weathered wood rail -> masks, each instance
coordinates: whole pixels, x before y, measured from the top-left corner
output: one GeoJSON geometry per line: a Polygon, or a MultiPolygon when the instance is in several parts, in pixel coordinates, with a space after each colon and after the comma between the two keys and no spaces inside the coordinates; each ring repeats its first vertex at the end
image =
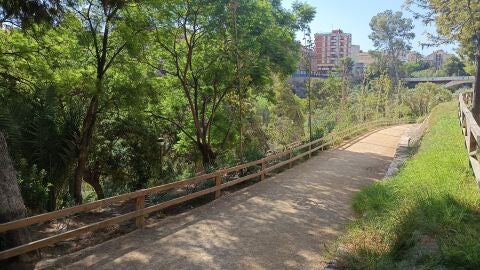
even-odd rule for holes
{"type": "Polygon", "coordinates": [[[5,250],[0,252],[0,260],[16,256],[72,238],[80,235],[126,221],[135,219],[136,228],[144,228],[146,215],[212,193],[215,199],[221,196],[222,190],[248,180],[256,178],[264,180],[267,173],[288,165],[290,169],[295,162],[303,158],[310,158],[313,153],[335,145],[348,138],[352,138],[368,130],[385,126],[409,122],[408,120],[382,120],[365,123],[337,132],[333,132],[324,137],[263,158],[255,161],[219,170],[215,172],[197,176],[188,179],[124,194],[72,207],[0,224],[0,233],[27,227],[36,224],[55,220],[76,214],[85,212],[119,203],[133,200],[135,204],[135,210],[131,212],[86,225],[82,227],[74,229],[5,250]],[[145,201],[146,196],[156,194],[200,183],[210,183],[205,189],[150,206],[146,206],[145,201]],[[250,174],[228,181],[226,174],[240,171],[248,168],[254,168],[250,174]]]}
{"type": "Polygon", "coordinates": [[[480,128],[469,108],[469,105],[471,105],[473,96],[473,92],[464,92],[459,95],[459,115],[460,123],[465,140],[466,147],[469,157],[470,164],[474,173],[477,184],[480,185],[480,164],[478,158],[478,152],[480,141],[480,128]]]}

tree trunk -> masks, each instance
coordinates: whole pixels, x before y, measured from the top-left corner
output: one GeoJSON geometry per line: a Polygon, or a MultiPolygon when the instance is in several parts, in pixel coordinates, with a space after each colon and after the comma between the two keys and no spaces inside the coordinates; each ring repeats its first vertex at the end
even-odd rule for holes
{"type": "Polygon", "coordinates": [[[85,178],[84,176],[85,183],[86,182],[93,187],[97,196],[97,199],[104,199],[105,197],[104,193],[103,188],[100,183],[100,174],[99,169],[97,164],[96,163],[94,167],[89,169],[88,172],[88,176],[87,174],[85,178]]]}
{"type": "Polygon", "coordinates": [[[476,65],[475,80],[473,92],[473,104],[472,113],[478,124],[479,122],[480,124],[480,45],[477,45],[476,61],[476,65]]]}
{"type": "MultiPolygon", "coordinates": [[[[26,217],[26,209],[17,182],[15,169],[14,168],[8,152],[7,144],[2,132],[0,130],[0,223],[4,223],[26,217]]],[[[0,249],[6,249],[21,245],[30,242],[30,238],[28,229],[24,228],[5,232],[7,233],[0,234],[0,249]]],[[[28,262],[31,257],[25,254],[0,262],[0,269],[28,269],[28,262]]]]}
{"type": "Polygon", "coordinates": [[[308,121],[309,137],[309,141],[310,143],[313,139],[312,128],[312,110],[311,101],[310,90],[307,91],[309,91],[308,98],[308,121]]]}
{"type": "Polygon", "coordinates": [[[397,91],[396,90],[396,95],[395,102],[396,100],[396,105],[399,105],[400,103],[400,81],[399,70],[398,63],[396,63],[395,68],[395,80],[394,87],[395,87],[397,91]]]}
{"type": "Polygon", "coordinates": [[[54,185],[52,185],[49,189],[48,194],[49,198],[47,206],[47,210],[48,212],[56,210],[56,190],[54,185]]]}
{"type": "Polygon", "coordinates": [[[82,204],[83,201],[81,187],[83,178],[85,171],[92,136],[97,116],[98,110],[98,95],[96,95],[91,98],[88,110],[83,122],[82,130],[81,135],[78,152],[77,162],[77,166],[75,170],[73,182],[71,187],[74,198],[76,204],[82,204]]]}
{"type": "MultiPolygon", "coordinates": [[[[243,163],[244,161],[244,148],[243,141],[244,137],[243,130],[243,120],[244,122],[243,115],[243,96],[241,92],[239,96],[240,100],[239,104],[240,102],[239,123],[239,153],[240,163],[243,163]]],[[[238,91],[242,91],[241,89],[238,91]]]]}
{"type": "Polygon", "coordinates": [[[347,108],[348,88],[349,87],[348,82],[348,76],[346,72],[344,72],[343,77],[342,75],[343,79],[342,93],[340,109],[340,121],[343,122],[347,113],[347,108]]]}
{"type": "Polygon", "coordinates": [[[394,80],[395,80],[394,82],[394,86],[398,88],[399,88],[399,84],[400,80],[399,72],[398,68],[399,69],[397,61],[395,61],[394,68],[395,75],[394,80]]]}
{"type": "Polygon", "coordinates": [[[216,156],[211,147],[208,143],[204,143],[201,142],[197,143],[198,148],[201,153],[202,157],[202,160],[204,167],[210,165],[211,165],[214,163],[216,156]]]}

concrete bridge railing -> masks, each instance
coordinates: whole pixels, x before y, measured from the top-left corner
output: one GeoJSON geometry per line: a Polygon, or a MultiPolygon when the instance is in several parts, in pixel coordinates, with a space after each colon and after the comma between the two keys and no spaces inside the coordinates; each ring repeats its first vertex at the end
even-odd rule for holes
{"type": "Polygon", "coordinates": [[[412,77],[408,78],[404,78],[405,83],[406,82],[442,82],[461,81],[472,82],[475,80],[475,76],[452,76],[448,77],[424,77],[414,78],[412,77]]]}

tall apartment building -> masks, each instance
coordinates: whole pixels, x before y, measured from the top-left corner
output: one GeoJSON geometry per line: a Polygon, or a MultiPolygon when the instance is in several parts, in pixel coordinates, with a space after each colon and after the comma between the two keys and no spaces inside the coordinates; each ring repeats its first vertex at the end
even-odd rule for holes
{"type": "Polygon", "coordinates": [[[315,56],[317,67],[317,71],[321,73],[325,73],[331,70],[335,70],[335,68],[339,63],[341,58],[346,57],[351,57],[351,50],[352,34],[344,33],[342,30],[338,29],[331,32],[332,33],[327,33],[315,34],[315,56]]]}

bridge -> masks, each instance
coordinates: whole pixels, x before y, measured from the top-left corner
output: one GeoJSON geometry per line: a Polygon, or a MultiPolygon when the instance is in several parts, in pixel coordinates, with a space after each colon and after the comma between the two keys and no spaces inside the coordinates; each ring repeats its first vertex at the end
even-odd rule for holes
{"type": "Polygon", "coordinates": [[[450,88],[456,86],[464,85],[469,84],[473,84],[475,80],[475,76],[452,76],[448,77],[430,77],[408,78],[404,78],[403,80],[409,85],[414,85],[418,83],[427,82],[433,82],[431,83],[441,84],[448,88],[450,88]]]}
{"type": "Polygon", "coordinates": [[[0,260],[46,246],[93,231],[133,219],[139,229],[125,235],[75,253],[37,263],[36,269],[64,268],[69,269],[281,269],[289,268],[300,269],[323,269],[327,259],[326,246],[332,243],[344,230],[344,226],[353,217],[350,205],[353,194],[364,186],[383,178],[401,142],[406,143],[405,135],[419,126],[389,121],[378,121],[357,126],[267,157],[259,160],[185,180],[121,195],[8,223],[0,224],[0,232],[20,228],[37,223],[56,219],[134,199],[134,211],[68,231],[58,231],[52,236],[0,252],[0,260]],[[213,194],[216,199],[207,204],[181,214],[161,219],[144,219],[147,214],[208,194],[213,194]],[[148,203],[145,196],[213,179],[215,185],[157,204],[148,203]],[[259,179],[255,184],[232,193],[222,193],[229,187],[251,179],[259,179]],[[223,177],[229,174],[252,166],[258,168],[249,174],[227,181],[223,177]],[[322,151],[326,147],[335,145],[328,150],[322,151]],[[285,169],[274,174],[280,168],[285,169]]]}
{"type": "Polygon", "coordinates": [[[306,71],[297,70],[292,76],[292,77],[297,78],[309,78],[307,77],[316,78],[328,78],[329,75],[324,73],[316,72],[311,72],[310,74],[306,71]]]}
{"type": "Polygon", "coordinates": [[[320,78],[324,79],[328,78],[328,74],[321,73],[317,72],[313,72],[309,74],[308,72],[304,71],[297,70],[289,79],[289,83],[292,85],[295,92],[298,96],[302,97],[306,97],[306,93],[307,91],[305,85],[305,81],[309,78],[320,78]]]}
{"type": "MultiPolygon", "coordinates": [[[[426,82],[430,82],[443,85],[447,88],[453,88],[457,86],[467,86],[472,87],[475,80],[475,76],[452,76],[448,77],[430,77],[408,78],[404,78],[403,81],[409,86],[414,86],[419,83],[426,82]]],[[[298,71],[293,74],[289,80],[293,87],[297,95],[301,97],[305,97],[306,95],[305,80],[308,78],[328,78],[328,75],[323,73],[311,73],[310,75],[304,71],[298,71]]]]}

